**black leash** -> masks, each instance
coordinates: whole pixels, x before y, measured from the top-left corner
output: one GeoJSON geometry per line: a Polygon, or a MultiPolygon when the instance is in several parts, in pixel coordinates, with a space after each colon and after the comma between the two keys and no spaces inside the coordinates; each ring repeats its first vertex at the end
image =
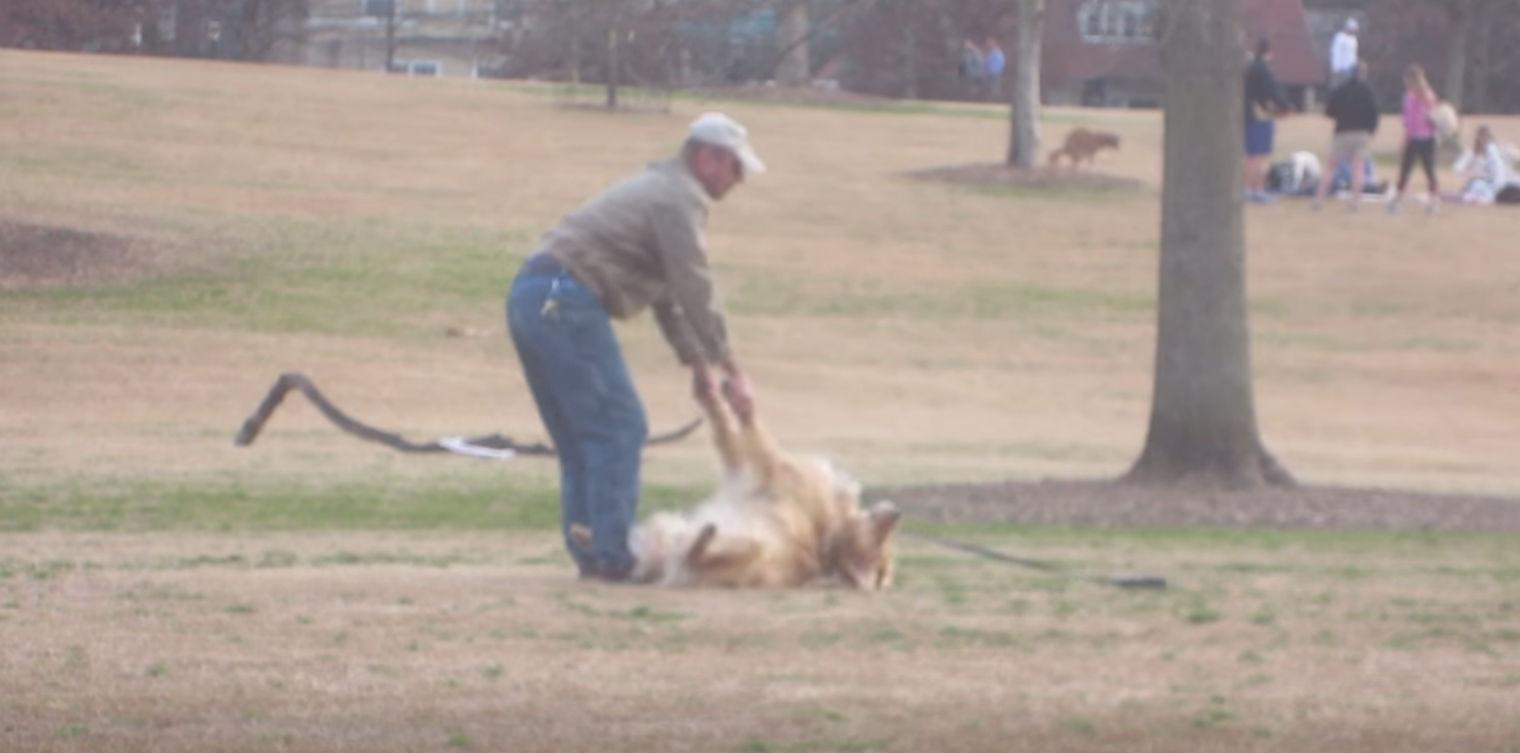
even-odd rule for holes
{"type": "MultiPolygon", "coordinates": [[[[1061,573],[1061,567],[1049,562],[1012,555],[978,544],[924,534],[904,532],[908,536],[926,541],[943,547],[976,555],[991,560],[1020,566],[1048,573],[1061,573]]],[[[1128,589],[1166,589],[1168,584],[1164,576],[1141,573],[1120,573],[1107,576],[1077,575],[1073,577],[1093,582],[1128,589]]]]}
{"type": "MultiPolygon", "coordinates": [[[[415,442],[397,434],[370,426],[348,415],[323,395],[310,378],[298,372],[287,372],[281,374],[254,412],[243,424],[234,441],[237,446],[249,446],[291,389],[300,392],[330,421],[341,429],[362,439],[382,444],[402,452],[415,453],[439,453],[446,452],[492,456],[493,450],[500,458],[511,454],[533,456],[555,456],[555,447],[542,442],[524,443],[500,434],[492,434],[467,438],[462,437],[428,442],[415,442]]],[[[671,431],[652,435],[647,440],[647,444],[654,445],[680,440],[694,431],[704,422],[699,418],[671,431]]]]}

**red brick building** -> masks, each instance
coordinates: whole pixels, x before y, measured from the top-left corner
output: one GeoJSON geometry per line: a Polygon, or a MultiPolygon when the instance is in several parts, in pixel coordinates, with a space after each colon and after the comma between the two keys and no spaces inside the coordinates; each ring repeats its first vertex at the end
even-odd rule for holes
{"type": "MultiPolygon", "coordinates": [[[[1042,86],[1047,103],[1099,106],[1159,106],[1164,85],[1153,28],[1157,0],[1048,0],[1042,61],[1042,86]]],[[[1325,82],[1325,51],[1314,49],[1302,0],[1243,0],[1243,24],[1249,48],[1261,37],[1270,39],[1273,49],[1272,69],[1292,99],[1306,105],[1314,86],[1325,82]]]]}

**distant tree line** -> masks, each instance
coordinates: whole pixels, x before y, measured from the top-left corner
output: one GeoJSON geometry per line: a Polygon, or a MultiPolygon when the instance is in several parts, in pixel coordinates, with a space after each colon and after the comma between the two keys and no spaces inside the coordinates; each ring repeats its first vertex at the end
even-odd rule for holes
{"type": "MultiPolygon", "coordinates": [[[[683,87],[769,81],[795,85],[822,78],[852,91],[903,98],[955,98],[966,91],[956,72],[962,40],[996,37],[1016,60],[1020,0],[493,0],[499,74],[604,83],[616,72],[625,83],[683,87]]],[[[0,47],[174,55],[255,61],[272,59],[279,43],[299,44],[314,0],[6,0],[0,4],[0,47]]],[[[1310,9],[1358,14],[1364,21],[1361,52],[1371,65],[1373,86],[1390,101],[1397,95],[1402,68],[1412,61],[1424,64],[1441,94],[1468,111],[1520,112],[1520,44],[1520,0],[1305,0],[1310,9]]],[[[398,17],[409,13],[407,0],[395,0],[398,17]]],[[[1080,0],[1050,4],[1053,12],[1080,0]]]]}
{"type": "Polygon", "coordinates": [[[964,38],[1010,37],[1019,0],[505,0],[515,32],[504,37],[505,74],[596,82],[606,79],[605,39],[613,28],[621,41],[619,62],[633,77],[654,80],[662,76],[673,85],[722,85],[772,81],[793,86],[821,78],[863,93],[912,98],[952,98],[965,89],[956,76],[964,38]]]}
{"type": "Polygon", "coordinates": [[[0,47],[116,53],[134,53],[256,61],[269,60],[278,42],[299,43],[309,11],[308,0],[7,0],[0,4],[0,47]]]}

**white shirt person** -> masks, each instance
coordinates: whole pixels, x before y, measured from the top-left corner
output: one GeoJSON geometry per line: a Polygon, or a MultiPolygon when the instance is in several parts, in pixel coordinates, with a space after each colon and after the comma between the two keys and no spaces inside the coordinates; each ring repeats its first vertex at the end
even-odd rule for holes
{"type": "Polygon", "coordinates": [[[1342,29],[1334,35],[1330,50],[1331,87],[1336,86],[1350,78],[1356,67],[1358,60],[1358,41],[1359,24],[1355,18],[1348,18],[1342,29]]]}

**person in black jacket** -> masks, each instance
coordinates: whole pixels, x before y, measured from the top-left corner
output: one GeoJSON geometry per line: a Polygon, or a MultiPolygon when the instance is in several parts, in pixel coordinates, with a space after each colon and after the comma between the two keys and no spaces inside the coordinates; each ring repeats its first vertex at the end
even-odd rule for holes
{"type": "Polygon", "coordinates": [[[1265,37],[1258,41],[1253,59],[1246,70],[1244,80],[1244,143],[1246,156],[1244,168],[1245,198],[1249,202],[1262,203],[1271,200],[1265,190],[1266,167],[1273,150],[1276,116],[1289,111],[1289,104],[1268,64],[1271,57],[1270,41],[1265,37]]]}
{"type": "Polygon", "coordinates": [[[1370,157],[1370,142],[1378,127],[1379,113],[1375,96],[1366,82],[1366,63],[1358,63],[1353,76],[1331,93],[1325,114],[1334,120],[1335,125],[1328,161],[1314,199],[1314,207],[1318,208],[1328,192],[1338,165],[1343,162],[1350,161],[1352,201],[1349,207],[1353,212],[1357,208],[1363,188],[1365,163],[1370,157]]]}

